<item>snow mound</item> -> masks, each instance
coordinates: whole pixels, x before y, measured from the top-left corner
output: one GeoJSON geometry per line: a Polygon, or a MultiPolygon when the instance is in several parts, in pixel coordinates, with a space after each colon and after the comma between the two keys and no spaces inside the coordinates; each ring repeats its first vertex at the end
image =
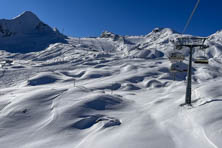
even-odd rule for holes
{"type": "Polygon", "coordinates": [[[96,71],[92,70],[91,72],[90,70],[86,72],[82,77],[82,79],[93,79],[97,78],[106,77],[112,75],[112,73],[108,71],[96,71]]]}
{"type": "Polygon", "coordinates": [[[98,95],[90,96],[90,99],[85,102],[83,106],[83,107],[92,109],[97,110],[108,110],[116,108],[117,106],[122,104],[123,102],[123,100],[118,96],[109,95],[101,94],[96,94],[98,95]]]}
{"type": "Polygon", "coordinates": [[[72,125],[73,128],[76,128],[81,130],[89,128],[95,125],[96,124],[103,122],[102,125],[103,123],[103,128],[106,128],[120,125],[121,123],[118,119],[111,117],[107,117],[103,115],[85,115],[87,116],[82,116],[81,119],[73,124],[72,125]]]}
{"type": "Polygon", "coordinates": [[[145,76],[133,76],[131,77],[126,79],[125,81],[127,81],[133,83],[138,83],[143,81],[145,76]]]}
{"type": "Polygon", "coordinates": [[[152,88],[158,88],[163,87],[167,84],[165,82],[164,84],[157,80],[149,80],[144,82],[145,87],[152,88]]]}
{"type": "Polygon", "coordinates": [[[98,69],[103,68],[108,66],[109,65],[101,64],[100,65],[96,65],[94,68],[98,69]]]}
{"type": "Polygon", "coordinates": [[[42,73],[34,77],[29,80],[28,79],[27,85],[30,86],[36,86],[41,85],[52,84],[58,81],[59,80],[61,80],[61,76],[60,78],[59,76],[52,73],[51,73],[45,72],[47,73],[42,73]]]}
{"type": "Polygon", "coordinates": [[[64,74],[65,76],[77,78],[81,78],[85,73],[85,71],[76,71],[78,72],[74,71],[65,71],[60,73],[64,74]]]}
{"type": "Polygon", "coordinates": [[[103,117],[103,115],[89,115],[87,116],[83,116],[82,119],[81,119],[73,124],[72,125],[73,128],[82,129],[86,129],[91,127],[95,124],[97,123],[99,118],[103,117]]]}
{"type": "Polygon", "coordinates": [[[95,56],[96,59],[101,58],[106,58],[111,57],[111,55],[107,53],[97,53],[95,56]]]}
{"type": "Polygon", "coordinates": [[[121,88],[121,83],[107,83],[109,84],[104,83],[102,84],[92,88],[95,90],[110,90],[115,91],[121,88]]]}
{"type": "Polygon", "coordinates": [[[121,68],[122,71],[127,72],[137,70],[137,66],[133,65],[131,65],[125,64],[127,65],[124,64],[121,68]]]}
{"type": "Polygon", "coordinates": [[[122,90],[127,91],[140,90],[141,88],[133,84],[127,83],[125,83],[121,88],[122,90]]]}

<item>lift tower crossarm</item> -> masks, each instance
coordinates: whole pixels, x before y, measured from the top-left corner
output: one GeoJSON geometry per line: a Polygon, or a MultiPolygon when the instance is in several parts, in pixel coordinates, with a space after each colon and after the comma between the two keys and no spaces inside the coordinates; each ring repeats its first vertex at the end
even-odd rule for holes
{"type": "Polygon", "coordinates": [[[204,46],[205,41],[209,38],[203,37],[181,37],[177,38],[175,42],[176,46],[187,47],[194,47],[192,48],[197,47],[202,47],[202,48],[206,46],[205,44],[204,46]]]}

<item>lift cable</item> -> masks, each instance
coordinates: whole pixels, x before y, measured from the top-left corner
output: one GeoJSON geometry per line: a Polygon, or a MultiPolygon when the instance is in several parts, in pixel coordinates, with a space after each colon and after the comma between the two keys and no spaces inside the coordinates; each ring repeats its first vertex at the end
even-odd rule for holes
{"type": "Polygon", "coordinates": [[[201,0],[198,0],[189,18],[185,26],[182,34],[184,34],[186,31],[190,23],[195,12],[199,5],[200,1],[201,0]]]}

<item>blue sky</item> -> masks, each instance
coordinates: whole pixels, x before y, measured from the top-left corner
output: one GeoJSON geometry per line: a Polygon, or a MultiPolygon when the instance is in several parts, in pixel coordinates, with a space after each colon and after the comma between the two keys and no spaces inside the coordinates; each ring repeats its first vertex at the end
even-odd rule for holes
{"type": "MultiPolygon", "coordinates": [[[[197,0],[1,0],[0,7],[0,18],[10,19],[27,10],[34,12],[42,21],[53,27],[57,27],[61,32],[64,28],[64,34],[77,37],[98,36],[100,35],[102,31],[106,30],[123,35],[144,35],[152,31],[153,28],[158,27],[168,27],[182,33],[185,24],[197,0]]],[[[222,0],[200,0],[200,4],[186,33],[196,35],[207,36],[221,29],[222,29],[222,0]]]]}

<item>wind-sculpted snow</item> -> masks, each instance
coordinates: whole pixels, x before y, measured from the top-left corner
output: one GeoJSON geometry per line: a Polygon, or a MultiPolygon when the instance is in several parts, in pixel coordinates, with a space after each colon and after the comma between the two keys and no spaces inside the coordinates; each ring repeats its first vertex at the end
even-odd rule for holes
{"type": "Polygon", "coordinates": [[[26,85],[34,86],[38,85],[42,85],[47,84],[54,83],[59,80],[59,78],[53,75],[47,74],[41,74],[41,75],[30,79],[29,81],[28,79],[28,84],[26,85]]]}
{"type": "Polygon", "coordinates": [[[141,88],[133,84],[129,83],[125,83],[124,85],[123,83],[122,90],[129,91],[137,90],[141,89],[141,88]]]}
{"type": "Polygon", "coordinates": [[[121,104],[122,102],[122,100],[118,97],[116,97],[108,95],[97,95],[95,96],[90,96],[90,97],[89,101],[85,102],[83,106],[83,107],[97,110],[101,110],[112,109],[114,107],[119,105],[117,104],[121,104]]]}
{"type": "Polygon", "coordinates": [[[190,147],[200,147],[207,148],[220,147],[221,132],[218,132],[222,129],[221,112],[221,100],[222,96],[220,86],[222,72],[220,60],[212,58],[208,65],[198,65],[194,64],[192,98],[193,102],[193,107],[181,106],[184,102],[186,84],[184,81],[187,73],[181,72],[176,74],[175,82],[173,80],[174,74],[170,72],[170,63],[167,58],[161,57],[153,59],[127,57],[121,58],[119,51],[111,53],[107,56],[96,56],[99,52],[77,49],[71,46],[77,39],[70,39],[70,45],[55,44],[47,50],[27,55],[33,57],[33,60],[23,55],[15,55],[8,53],[4,53],[3,56],[11,57],[12,64],[2,66],[4,73],[1,78],[0,105],[0,146],[6,148],[22,147],[20,148],[54,147],[81,148],[88,147],[109,148],[118,147],[129,148],[137,146],[142,148],[151,147],[181,148],[190,147]],[[58,59],[66,61],[60,64],[54,59],[58,59]],[[43,60],[47,59],[50,64],[46,64],[43,60]],[[61,54],[54,53],[50,49],[61,54]]]}
{"type": "Polygon", "coordinates": [[[104,126],[102,127],[107,128],[114,126],[118,126],[122,123],[119,120],[111,117],[106,117],[103,115],[93,115],[89,116],[84,116],[80,118],[83,118],[72,125],[73,128],[82,129],[80,130],[86,129],[91,127],[95,124],[99,123],[100,122],[105,122],[104,126]]]}
{"type": "MultiPolygon", "coordinates": [[[[186,85],[186,71],[188,62],[187,49],[182,50],[186,56],[185,61],[178,64],[184,69],[176,73],[170,70],[171,64],[167,56],[174,51],[174,46],[168,39],[177,37],[181,35],[167,28],[163,29],[157,28],[145,36],[122,36],[109,32],[104,32],[101,37],[87,38],[68,38],[66,44],[60,43],[51,44],[43,51],[20,54],[1,51],[0,82],[0,148],[87,148],[91,147],[100,148],[148,148],[217,148],[222,147],[222,110],[221,106],[222,100],[222,67],[221,52],[222,46],[221,31],[210,36],[207,42],[210,46],[205,53],[209,60],[209,65],[193,64],[192,75],[192,106],[184,106],[186,85]]],[[[204,54],[202,51],[194,50],[194,57],[204,54]]],[[[24,17],[34,15],[27,13],[24,17]]]]}
{"type": "Polygon", "coordinates": [[[160,81],[156,80],[151,80],[147,82],[144,82],[145,87],[152,88],[154,88],[165,87],[167,83],[161,83],[160,81]]]}
{"type": "Polygon", "coordinates": [[[86,72],[83,76],[82,78],[85,79],[92,79],[97,78],[106,77],[111,75],[111,72],[105,71],[88,71],[90,72],[86,72]]]}

